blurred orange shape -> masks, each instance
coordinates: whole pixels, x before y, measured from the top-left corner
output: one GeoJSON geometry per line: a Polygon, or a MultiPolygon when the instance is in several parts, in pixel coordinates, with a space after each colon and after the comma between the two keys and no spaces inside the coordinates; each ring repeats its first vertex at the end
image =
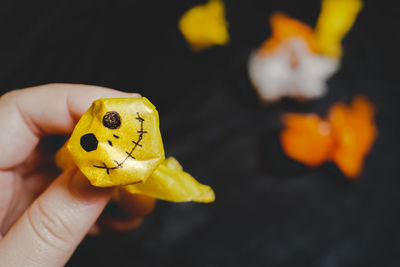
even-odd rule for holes
{"type": "Polygon", "coordinates": [[[280,138],[283,149],[288,156],[311,167],[317,166],[330,158],[331,154],[332,154],[334,142],[329,123],[327,121],[323,120],[314,114],[289,114],[284,117],[284,123],[286,127],[281,133],[280,138]]]}
{"type": "Polygon", "coordinates": [[[356,178],[362,172],[364,158],[371,148],[373,143],[377,136],[377,129],[374,120],[374,105],[363,96],[357,96],[353,101],[351,105],[347,106],[342,103],[338,103],[333,105],[329,113],[329,119],[335,139],[335,148],[332,159],[338,166],[344,174],[350,178],[356,178]]]}
{"type": "Polygon", "coordinates": [[[101,216],[98,222],[99,227],[99,231],[130,231],[135,229],[139,227],[143,221],[144,217],[149,215],[153,211],[157,201],[153,198],[142,194],[131,194],[124,190],[119,189],[114,200],[113,200],[118,207],[119,211],[123,216],[112,217],[104,215],[101,216]]]}
{"type": "Polygon", "coordinates": [[[148,216],[154,209],[156,202],[155,198],[146,195],[140,194],[131,194],[124,190],[119,190],[119,199],[120,201],[119,205],[121,209],[123,212],[132,216],[148,216]]]}
{"type": "Polygon", "coordinates": [[[314,32],[312,28],[304,23],[279,12],[275,12],[270,18],[270,21],[272,33],[271,37],[265,41],[260,50],[261,53],[265,53],[274,52],[276,48],[286,41],[295,38],[302,39],[307,45],[311,52],[317,52],[317,46],[316,41],[314,36],[314,32]]]}
{"type": "Polygon", "coordinates": [[[288,114],[283,117],[284,128],[280,135],[280,139],[283,150],[290,157],[311,167],[315,167],[326,161],[331,160],[335,162],[340,169],[348,178],[353,179],[357,178],[362,171],[364,158],[368,154],[377,135],[377,129],[374,120],[375,109],[373,104],[363,96],[357,96],[349,107],[341,102],[334,104],[329,111],[328,119],[324,120],[315,114],[288,114]]]}

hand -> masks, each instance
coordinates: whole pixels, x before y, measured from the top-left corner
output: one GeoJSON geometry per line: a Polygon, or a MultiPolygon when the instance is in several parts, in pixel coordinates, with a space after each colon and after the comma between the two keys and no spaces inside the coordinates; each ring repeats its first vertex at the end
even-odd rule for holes
{"type": "Polygon", "coordinates": [[[53,181],[56,176],[51,159],[54,155],[45,155],[40,148],[46,136],[70,133],[79,119],[93,101],[99,98],[124,97],[138,97],[138,94],[130,94],[110,89],[93,86],[60,84],[51,84],[31,88],[13,91],[0,97],[0,147],[1,151],[0,164],[0,234],[0,261],[2,266],[61,266],[66,263],[80,242],[94,223],[111,197],[111,189],[97,188],[90,185],[85,177],[76,169],[70,169],[61,174],[53,181]]]}

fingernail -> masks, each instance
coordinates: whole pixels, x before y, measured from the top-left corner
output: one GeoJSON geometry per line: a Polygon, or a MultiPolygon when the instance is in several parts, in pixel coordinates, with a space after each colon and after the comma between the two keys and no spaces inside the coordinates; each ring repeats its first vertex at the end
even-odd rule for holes
{"type": "Polygon", "coordinates": [[[125,92],[127,95],[128,96],[132,98],[140,98],[143,96],[139,93],[125,92]]]}
{"type": "Polygon", "coordinates": [[[70,185],[71,192],[77,196],[81,199],[85,201],[90,202],[96,201],[100,198],[104,198],[111,197],[112,192],[112,188],[104,188],[96,187],[91,185],[86,177],[78,170],[74,175],[71,180],[70,185]]]}
{"type": "Polygon", "coordinates": [[[141,94],[137,93],[133,93],[131,94],[133,98],[140,98],[143,96],[141,94]]]}

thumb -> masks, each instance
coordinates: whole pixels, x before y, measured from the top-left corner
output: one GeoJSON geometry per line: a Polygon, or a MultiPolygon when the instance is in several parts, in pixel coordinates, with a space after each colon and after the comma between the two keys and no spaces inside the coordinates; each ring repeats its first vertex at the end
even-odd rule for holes
{"type": "Polygon", "coordinates": [[[63,266],[68,260],[80,242],[94,223],[104,208],[111,196],[111,189],[97,188],[91,186],[87,180],[81,173],[75,169],[70,169],[59,176],[50,186],[24,213],[21,217],[0,242],[0,261],[7,266],[63,266]]]}

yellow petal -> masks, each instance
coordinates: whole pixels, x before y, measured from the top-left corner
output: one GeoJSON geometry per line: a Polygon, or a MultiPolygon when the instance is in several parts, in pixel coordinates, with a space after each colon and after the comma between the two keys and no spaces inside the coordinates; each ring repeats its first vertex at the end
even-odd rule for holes
{"type": "Polygon", "coordinates": [[[320,50],[323,53],[336,58],[340,58],[342,54],[341,40],[351,28],[356,18],[362,7],[362,0],[322,0],[322,9],[319,16],[315,32],[316,39],[320,50]]]}
{"type": "Polygon", "coordinates": [[[57,152],[55,158],[56,165],[62,170],[65,170],[71,167],[76,166],[68,150],[67,146],[68,140],[57,152]]]}
{"type": "Polygon", "coordinates": [[[188,201],[193,201],[209,203],[215,200],[215,196],[211,187],[198,183],[191,175],[183,171],[182,167],[176,159],[172,158],[169,158],[161,164],[147,180],[140,184],[130,185],[124,187],[129,193],[140,193],[160,199],[177,202],[188,201]]]}
{"type": "Polygon", "coordinates": [[[226,45],[229,41],[228,25],[225,16],[225,4],[220,0],[211,0],[204,5],[199,5],[194,7],[185,13],[180,20],[178,25],[181,32],[194,51],[204,49],[216,45],[226,45]]]}

